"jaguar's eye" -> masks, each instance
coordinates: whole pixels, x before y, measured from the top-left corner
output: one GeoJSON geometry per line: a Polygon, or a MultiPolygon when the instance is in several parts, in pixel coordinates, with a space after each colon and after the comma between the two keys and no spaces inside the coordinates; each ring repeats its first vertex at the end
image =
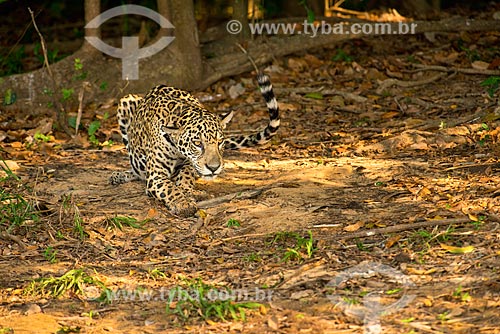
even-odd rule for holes
{"type": "Polygon", "coordinates": [[[194,141],[193,139],[193,144],[198,148],[203,149],[203,144],[201,140],[202,139],[195,139],[194,141]]]}

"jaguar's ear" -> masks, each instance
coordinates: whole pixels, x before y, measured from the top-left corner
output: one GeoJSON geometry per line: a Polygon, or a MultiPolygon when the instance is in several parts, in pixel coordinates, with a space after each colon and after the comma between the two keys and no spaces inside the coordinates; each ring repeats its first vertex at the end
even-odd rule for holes
{"type": "Polygon", "coordinates": [[[172,139],[176,138],[180,131],[179,130],[177,127],[162,126],[161,129],[161,133],[163,137],[169,141],[173,140],[172,139]]]}
{"type": "Polygon", "coordinates": [[[231,120],[234,114],[234,112],[232,111],[226,114],[220,115],[220,119],[221,125],[222,125],[224,129],[226,126],[231,120]]]}

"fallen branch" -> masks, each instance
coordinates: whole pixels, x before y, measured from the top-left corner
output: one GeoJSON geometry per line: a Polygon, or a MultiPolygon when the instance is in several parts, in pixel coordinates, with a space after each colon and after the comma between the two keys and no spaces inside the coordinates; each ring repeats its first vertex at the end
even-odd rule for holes
{"type": "Polygon", "coordinates": [[[438,71],[450,73],[461,73],[466,74],[483,75],[500,76],[500,71],[496,70],[481,69],[467,68],[459,68],[439,66],[433,65],[411,64],[418,69],[415,71],[438,71]]]}
{"type": "Polygon", "coordinates": [[[394,85],[407,88],[412,87],[426,85],[435,81],[437,81],[446,76],[445,74],[438,74],[432,77],[420,80],[414,81],[405,81],[394,79],[387,79],[381,82],[380,86],[376,89],[377,94],[381,94],[388,88],[394,85]]]}
{"type": "Polygon", "coordinates": [[[398,232],[417,229],[432,226],[437,226],[468,223],[472,221],[467,216],[462,218],[457,218],[437,220],[431,220],[412,223],[402,224],[381,228],[374,229],[352,233],[345,233],[340,235],[336,235],[332,237],[325,237],[319,236],[318,239],[327,240],[346,240],[356,238],[360,238],[369,237],[381,234],[398,232]]]}
{"type": "Polygon", "coordinates": [[[204,200],[197,203],[197,207],[204,209],[212,207],[219,205],[223,203],[229,202],[234,199],[247,199],[254,198],[261,194],[264,189],[256,189],[254,190],[249,190],[230,194],[207,200],[204,200]]]}

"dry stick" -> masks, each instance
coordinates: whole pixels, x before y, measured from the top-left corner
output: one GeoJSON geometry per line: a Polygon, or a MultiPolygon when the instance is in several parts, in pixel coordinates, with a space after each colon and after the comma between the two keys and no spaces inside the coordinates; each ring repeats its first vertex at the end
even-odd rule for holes
{"type": "Polygon", "coordinates": [[[320,93],[325,96],[328,95],[338,95],[343,97],[346,99],[351,100],[355,102],[362,103],[367,101],[367,98],[353,93],[345,92],[335,89],[326,89],[322,86],[320,87],[310,87],[288,88],[276,88],[274,89],[276,93],[284,92],[291,93],[304,94],[316,92],[320,93]]]}
{"type": "Polygon", "coordinates": [[[253,59],[248,53],[247,51],[241,44],[237,43],[236,44],[242,51],[247,57],[249,61],[250,61],[257,73],[261,73],[260,72],[256,64],[253,59]]]}
{"type": "Polygon", "coordinates": [[[385,90],[391,86],[395,85],[406,88],[424,85],[437,81],[445,76],[445,74],[438,74],[432,77],[420,80],[414,81],[405,81],[394,79],[387,79],[383,81],[382,82],[376,90],[377,94],[382,94],[385,90]]]}
{"type": "Polygon", "coordinates": [[[82,87],[79,93],[79,104],[77,117],[75,125],[75,137],[78,133],[78,130],[81,120],[83,109],[83,101],[85,89],[91,85],[86,81],[82,83],[82,87]]]}
{"type": "MultiPolygon", "coordinates": [[[[432,220],[412,223],[396,225],[382,228],[374,229],[352,233],[347,233],[330,237],[318,237],[318,239],[327,240],[345,240],[349,239],[358,238],[368,237],[380,234],[399,232],[409,230],[426,227],[433,226],[440,226],[445,225],[460,224],[469,222],[472,220],[466,217],[461,218],[457,218],[437,220],[432,220]]],[[[321,225],[314,227],[320,228],[321,225]]]]}
{"type": "Polygon", "coordinates": [[[83,109],[83,102],[84,92],[84,88],[83,86],[81,90],[79,93],[79,103],[77,116],[75,124],[75,136],[79,135],[78,134],[78,131],[81,120],[83,109]]]}
{"type": "Polygon", "coordinates": [[[255,190],[249,190],[230,194],[207,200],[201,201],[197,203],[198,207],[203,209],[213,207],[223,203],[228,202],[236,198],[239,199],[248,199],[253,198],[261,194],[264,189],[257,189],[255,190]]]}
{"type": "Polygon", "coordinates": [[[487,75],[496,76],[500,76],[500,71],[496,70],[481,69],[467,68],[456,68],[440,66],[417,64],[411,64],[419,70],[416,71],[439,71],[451,73],[449,72],[455,72],[467,74],[487,75]]]}
{"type": "Polygon", "coordinates": [[[55,96],[57,89],[57,85],[53,74],[50,67],[48,59],[46,46],[45,41],[36,23],[33,11],[29,8],[28,8],[34,27],[39,36],[43,53],[44,59],[44,65],[46,68],[49,76],[53,94],[52,97],[52,102],[56,108],[57,120],[64,132],[70,136],[72,136],[70,131],[66,123],[65,114],[65,110],[63,106],[55,96]]]}

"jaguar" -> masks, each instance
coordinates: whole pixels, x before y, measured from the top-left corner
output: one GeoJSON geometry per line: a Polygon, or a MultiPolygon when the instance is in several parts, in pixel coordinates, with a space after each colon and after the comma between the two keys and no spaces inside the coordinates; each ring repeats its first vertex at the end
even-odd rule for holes
{"type": "Polygon", "coordinates": [[[121,98],[117,110],[117,116],[122,139],[127,150],[131,168],[125,171],[114,172],[109,180],[113,186],[135,180],[146,180],[146,194],[162,202],[172,214],[188,217],[194,215],[198,210],[195,200],[194,182],[198,178],[213,180],[222,172],[224,164],[223,159],[224,149],[237,149],[267,143],[277,132],[280,125],[280,117],[278,105],[269,77],[259,72],[257,82],[268,109],[269,121],[266,127],[249,135],[225,136],[224,129],[233,116],[234,112],[218,115],[206,109],[200,101],[187,91],[163,85],[154,86],[144,97],[133,94],[121,98]]]}

